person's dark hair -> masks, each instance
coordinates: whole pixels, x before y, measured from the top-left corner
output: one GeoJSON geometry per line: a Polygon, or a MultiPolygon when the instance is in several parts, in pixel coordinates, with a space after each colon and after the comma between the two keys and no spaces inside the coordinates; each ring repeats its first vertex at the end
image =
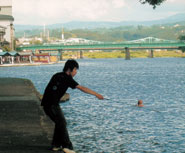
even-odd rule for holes
{"type": "Polygon", "coordinates": [[[138,105],[142,104],[144,102],[142,100],[138,100],[138,105]]]}
{"type": "Polygon", "coordinates": [[[70,60],[67,60],[63,69],[63,72],[65,72],[69,69],[71,71],[73,71],[74,67],[75,68],[79,69],[79,65],[76,60],[72,59],[68,59],[70,60]]]}

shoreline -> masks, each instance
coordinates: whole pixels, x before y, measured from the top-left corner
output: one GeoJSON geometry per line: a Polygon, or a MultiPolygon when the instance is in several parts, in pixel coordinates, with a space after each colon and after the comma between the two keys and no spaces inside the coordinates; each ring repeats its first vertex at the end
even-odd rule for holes
{"type": "Polygon", "coordinates": [[[45,65],[49,65],[63,63],[66,61],[59,61],[61,62],[57,62],[43,63],[22,63],[8,64],[4,64],[0,65],[0,67],[13,67],[26,66],[36,66],[45,65]]]}
{"type": "MultiPolygon", "coordinates": [[[[108,59],[117,58],[121,58],[125,59],[125,53],[117,52],[103,52],[105,53],[100,52],[96,52],[94,53],[84,53],[84,55],[83,59],[108,59]]],[[[65,58],[61,61],[57,62],[43,63],[39,62],[35,63],[22,63],[8,64],[4,64],[0,65],[0,67],[11,67],[28,66],[32,66],[49,65],[63,63],[65,63],[66,60],[70,58],[69,56],[69,58],[65,58]]],[[[185,54],[184,53],[176,52],[177,51],[171,52],[166,51],[162,52],[156,51],[153,58],[185,58],[185,54]]],[[[148,52],[143,52],[145,53],[141,55],[142,51],[141,53],[136,52],[132,52],[131,56],[131,60],[133,58],[149,58],[148,56],[148,52]]]]}

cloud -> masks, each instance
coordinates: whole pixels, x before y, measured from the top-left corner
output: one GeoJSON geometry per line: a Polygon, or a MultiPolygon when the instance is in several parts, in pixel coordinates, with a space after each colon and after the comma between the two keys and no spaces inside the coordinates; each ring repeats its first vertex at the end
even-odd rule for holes
{"type": "Polygon", "coordinates": [[[114,5],[111,5],[115,8],[121,8],[126,6],[126,4],[124,0],[112,0],[112,4],[114,5]]]}
{"type": "Polygon", "coordinates": [[[185,1],[183,0],[168,0],[167,3],[169,2],[170,3],[175,3],[178,4],[176,3],[185,4],[185,1]]]}
{"type": "Polygon", "coordinates": [[[151,19],[151,17],[156,18],[160,18],[166,13],[166,15],[172,12],[179,12],[184,8],[178,9],[178,7],[184,6],[185,0],[167,0],[162,4],[155,10],[151,9],[153,8],[147,4],[143,5],[137,0],[128,0],[130,1],[122,0],[46,0],[13,0],[13,15],[15,18],[15,24],[41,24],[39,25],[46,24],[64,23],[65,22],[77,20],[84,21],[112,21],[135,20],[140,20],[140,19],[144,20],[151,19]],[[160,11],[162,13],[160,16],[160,11]]]}
{"type": "Polygon", "coordinates": [[[42,22],[50,22],[49,19],[57,21],[57,20],[61,22],[60,20],[66,21],[75,20],[97,20],[101,19],[106,16],[108,16],[110,11],[116,9],[124,7],[126,5],[124,1],[125,0],[100,0],[102,1],[96,0],[93,1],[91,0],[46,0],[48,1],[42,0],[34,0],[30,1],[24,0],[13,0],[13,11],[15,15],[19,15],[19,17],[22,13],[22,19],[25,15],[27,19],[28,18],[32,18],[35,17],[35,19],[40,18],[44,21],[40,21],[42,22]]]}

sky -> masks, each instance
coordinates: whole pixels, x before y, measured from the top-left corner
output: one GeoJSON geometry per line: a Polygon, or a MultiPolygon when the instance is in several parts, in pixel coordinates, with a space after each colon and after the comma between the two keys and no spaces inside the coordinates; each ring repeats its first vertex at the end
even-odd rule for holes
{"type": "Polygon", "coordinates": [[[72,21],[117,21],[115,22],[124,21],[142,21],[160,19],[165,18],[178,13],[185,13],[185,0],[167,0],[155,9],[151,6],[147,4],[144,5],[139,2],[139,0],[12,0],[13,14],[14,20],[15,18],[14,24],[35,25],[48,25],[60,23],[64,23],[72,21]]]}

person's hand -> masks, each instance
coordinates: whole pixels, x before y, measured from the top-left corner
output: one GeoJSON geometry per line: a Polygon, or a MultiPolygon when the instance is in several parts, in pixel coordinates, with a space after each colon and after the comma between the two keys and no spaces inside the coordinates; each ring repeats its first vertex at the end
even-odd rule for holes
{"type": "Polygon", "coordinates": [[[98,94],[97,93],[96,97],[101,100],[105,99],[104,98],[102,95],[98,94]]]}

